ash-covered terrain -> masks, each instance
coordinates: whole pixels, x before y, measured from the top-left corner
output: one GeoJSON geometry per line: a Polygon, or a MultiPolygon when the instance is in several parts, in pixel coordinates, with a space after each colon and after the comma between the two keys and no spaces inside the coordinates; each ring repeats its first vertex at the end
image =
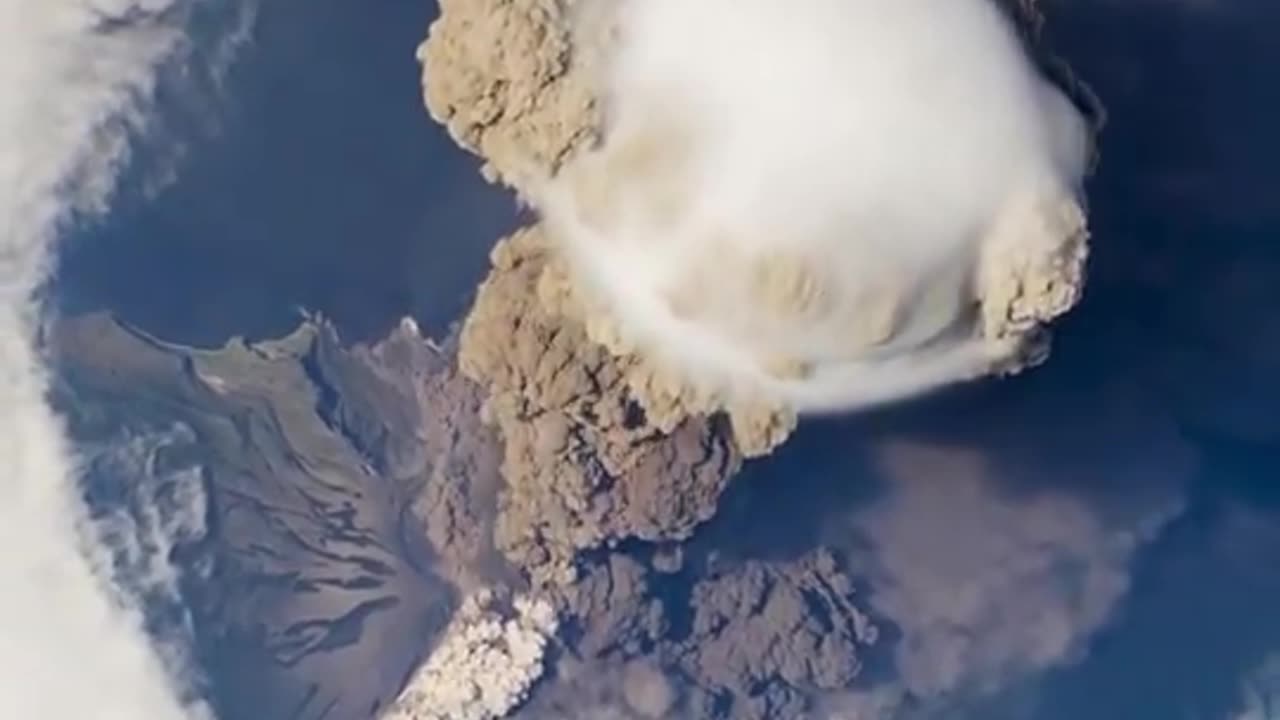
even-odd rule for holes
{"type": "MultiPolygon", "coordinates": [[[[716,511],[717,491],[694,496],[684,490],[707,473],[713,488],[722,488],[737,458],[677,435],[636,441],[632,449],[653,456],[621,483],[597,468],[602,486],[576,496],[550,495],[540,516],[530,513],[523,489],[502,482],[503,445],[484,421],[480,388],[456,371],[456,344],[437,345],[408,322],[376,346],[344,347],[328,323],[309,319],[285,339],[204,351],[166,344],[100,314],[63,321],[57,331],[64,379],[59,401],[73,410],[73,436],[103,452],[91,458],[89,498],[106,527],[133,543],[117,560],[180,568],[174,586],[137,589],[148,604],[152,631],[179,649],[191,642],[199,666],[221,717],[356,718],[379,714],[434,648],[452,614],[469,600],[494,593],[541,598],[560,619],[560,631],[546,639],[555,669],[526,711],[532,717],[564,716],[566,702],[583,718],[640,705],[638,717],[730,713],[763,718],[800,711],[809,690],[847,687],[877,634],[837,556],[820,547],[790,560],[726,556],[712,544],[679,544],[716,511]],[[505,545],[501,527],[539,529],[505,545]],[[645,682],[655,687],[628,700],[622,687],[645,682]],[[613,515],[587,512],[592,505],[613,508],[613,515]],[[595,705],[582,706],[581,692],[595,696],[595,705]],[[596,669],[575,680],[575,667],[596,669]]],[[[476,648],[467,646],[439,682],[501,683],[501,678],[470,675],[502,669],[468,663],[476,648]]],[[[485,717],[467,704],[426,717],[485,717]]]]}
{"type": "MultiPolygon", "coordinates": [[[[117,458],[111,449],[92,461],[89,499],[96,512],[118,518],[159,565],[173,552],[181,570],[173,600],[188,613],[183,624],[224,717],[360,717],[388,704],[443,627],[458,600],[438,555],[457,552],[452,545],[434,546],[423,520],[431,494],[422,487],[432,479],[452,477],[477,494],[497,468],[484,460],[492,442],[479,426],[470,427],[449,406],[467,406],[472,416],[479,401],[467,386],[445,380],[446,356],[406,326],[378,347],[358,354],[341,348],[330,325],[310,320],[286,338],[251,346],[238,343],[216,351],[198,351],[161,343],[101,314],[63,322],[58,331],[66,384],[61,401],[74,411],[74,436],[113,449],[123,442],[139,446],[133,458],[117,458]],[[166,527],[143,527],[147,522],[170,523],[187,513],[190,530],[166,541],[166,527]]],[[[455,530],[444,542],[465,543],[466,530],[455,530]]],[[[465,513],[465,505],[444,512],[465,513]]]]}

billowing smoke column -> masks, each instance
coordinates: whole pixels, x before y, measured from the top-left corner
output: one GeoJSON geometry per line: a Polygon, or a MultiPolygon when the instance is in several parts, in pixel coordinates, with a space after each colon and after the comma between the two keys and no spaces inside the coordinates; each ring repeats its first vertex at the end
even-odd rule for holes
{"type": "Polygon", "coordinates": [[[686,384],[727,404],[750,402],[814,411],[863,407],[987,373],[1013,370],[1037,360],[1043,349],[1042,325],[1075,304],[1081,287],[1086,235],[1079,193],[1090,145],[1086,121],[1062,93],[1039,76],[1010,23],[990,0],[619,0],[613,3],[579,3],[579,56],[600,50],[590,64],[604,111],[600,142],[530,193],[562,247],[587,303],[599,310],[592,337],[620,352],[638,352],[686,384]]]}

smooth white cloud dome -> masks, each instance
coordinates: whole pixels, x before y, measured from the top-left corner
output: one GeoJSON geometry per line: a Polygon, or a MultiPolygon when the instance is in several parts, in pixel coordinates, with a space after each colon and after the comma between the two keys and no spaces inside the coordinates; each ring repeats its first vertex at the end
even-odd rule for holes
{"type": "Polygon", "coordinates": [[[606,121],[602,146],[580,156],[535,197],[584,287],[607,310],[624,342],[677,371],[685,381],[727,396],[761,397],[807,411],[865,406],[987,372],[1018,349],[1018,339],[984,337],[980,330],[988,238],[996,234],[1008,253],[1010,217],[1027,224],[1027,243],[1051,246],[1079,229],[1057,221],[1063,202],[1074,208],[1088,145],[1085,121],[1060,92],[1040,77],[1005,17],[985,0],[623,0],[616,5],[617,37],[601,75],[606,121]]]}

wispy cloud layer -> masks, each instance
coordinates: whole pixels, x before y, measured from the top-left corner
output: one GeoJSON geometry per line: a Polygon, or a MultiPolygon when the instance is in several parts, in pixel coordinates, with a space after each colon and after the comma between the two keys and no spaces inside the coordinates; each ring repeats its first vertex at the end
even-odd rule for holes
{"type": "Polygon", "coordinates": [[[1003,491],[980,455],[926,448],[890,447],[885,461],[897,483],[885,502],[857,519],[876,547],[872,572],[876,606],[899,625],[905,636],[895,658],[905,686],[914,694],[928,696],[964,689],[991,692],[1016,677],[1074,659],[1092,633],[1102,626],[1130,586],[1129,569],[1136,550],[1182,509],[1176,493],[1126,498],[1129,508],[1113,501],[1109,518],[1081,493],[1061,488],[1003,491]]]}
{"type": "Polygon", "coordinates": [[[138,612],[110,587],[98,553],[88,544],[87,516],[75,482],[78,470],[60,420],[47,404],[48,375],[39,348],[41,311],[38,295],[53,263],[55,242],[73,220],[105,210],[131,137],[142,128],[161,65],[184,50],[182,27],[186,9],[173,0],[0,0],[0,185],[0,572],[5,586],[0,603],[0,718],[51,720],[165,720],[203,716],[203,709],[184,706],[144,633],[138,612]]]}
{"type": "Polygon", "coordinates": [[[1201,458],[1142,393],[1070,378],[1050,367],[1043,383],[1025,384],[1021,392],[989,398],[982,411],[968,415],[962,430],[939,407],[870,444],[867,454],[870,475],[876,479],[876,496],[833,527],[835,540],[867,583],[870,604],[887,630],[887,665],[869,690],[831,699],[830,705],[840,717],[868,720],[940,718],[1039,717],[1037,690],[1045,672],[1071,667],[1088,657],[1093,640],[1122,614],[1133,589],[1135,565],[1187,510],[1187,489],[1201,458]]]}

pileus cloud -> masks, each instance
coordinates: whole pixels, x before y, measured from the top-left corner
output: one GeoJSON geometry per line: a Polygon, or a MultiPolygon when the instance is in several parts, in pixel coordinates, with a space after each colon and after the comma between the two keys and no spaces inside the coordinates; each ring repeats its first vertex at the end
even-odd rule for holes
{"type": "Polygon", "coordinates": [[[990,0],[622,0],[578,6],[606,13],[582,14],[580,48],[602,48],[593,69],[604,116],[601,141],[530,194],[560,242],[586,297],[609,318],[606,343],[645,355],[693,386],[731,402],[762,400],[804,411],[856,408],[915,394],[940,385],[1025,364],[1042,338],[1039,326],[1075,303],[1081,283],[1085,233],[1080,187],[1090,143],[1085,119],[1061,92],[1039,75],[1010,23],[990,0]]]}

